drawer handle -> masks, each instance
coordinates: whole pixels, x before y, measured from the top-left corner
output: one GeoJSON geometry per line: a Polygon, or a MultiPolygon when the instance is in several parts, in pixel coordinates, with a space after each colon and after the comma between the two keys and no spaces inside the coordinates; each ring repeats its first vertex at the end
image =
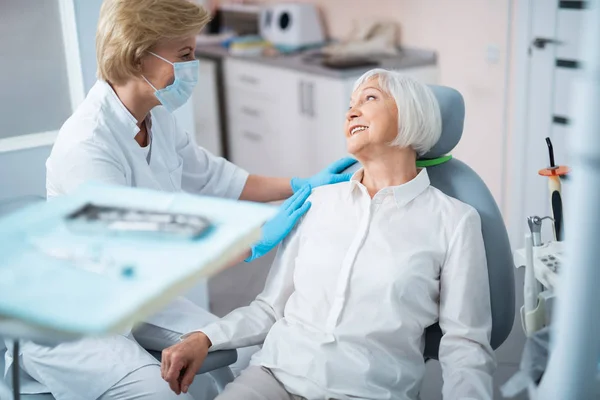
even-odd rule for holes
{"type": "Polygon", "coordinates": [[[249,116],[257,117],[261,114],[260,113],[258,110],[246,107],[242,107],[241,111],[242,111],[243,114],[245,114],[249,116]]]}
{"type": "Polygon", "coordinates": [[[244,131],[243,135],[248,139],[253,141],[257,142],[262,140],[262,136],[259,134],[247,131],[244,131]]]}
{"type": "Polygon", "coordinates": [[[315,113],[315,103],[314,88],[314,84],[313,82],[309,82],[308,84],[307,82],[308,92],[309,101],[308,104],[308,114],[309,116],[314,118],[316,114],[315,113]]]}
{"type": "Polygon", "coordinates": [[[259,83],[258,79],[254,77],[246,75],[241,75],[240,78],[241,81],[247,83],[252,84],[254,85],[259,83]]]}

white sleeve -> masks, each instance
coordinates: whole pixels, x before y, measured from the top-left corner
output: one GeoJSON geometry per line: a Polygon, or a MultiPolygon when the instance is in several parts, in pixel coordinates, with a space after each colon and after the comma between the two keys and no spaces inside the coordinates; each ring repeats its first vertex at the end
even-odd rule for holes
{"type": "Polygon", "coordinates": [[[277,251],[275,259],[267,278],[264,290],[249,306],[236,309],[221,319],[199,330],[208,336],[212,343],[210,351],[223,349],[243,347],[260,344],[264,341],[269,331],[276,321],[283,318],[284,309],[288,299],[294,291],[293,276],[298,248],[299,237],[298,230],[298,225],[287,238],[283,240],[277,251]]]}
{"type": "Polygon", "coordinates": [[[487,264],[479,214],[472,208],[461,220],[451,241],[440,277],[440,311],[439,322],[443,335],[440,343],[439,358],[443,375],[443,399],[464,399],[491,400],[493,395],[492,376],[496,363],[494,354],[490,344],[492,322],[487,264]]]}
{"type": "MultiPolygon", "coordinates": [[[[177,148],[177,152],[183,161],[182,182],[182,190],[192,193],[227,198],[238,199],[241,194],[249,175],[246,171],[221,157],[217,157],[195,143],[195,142],[186,131],[176,131],[177,148]]],[[[175,122],[175,129],[180,129],[175,122]]]]}
{"type": "Polygon", "coordinates": [[[80,185],[91,181],[102,183],[121,185],[127,185],[125,172],[120,164],[110,155],[109,151],[96,142],[90,141],[84,141],[79,143],[67,152],[59,161],[60,165],[55,175],[59,177],[59,182],[48,182],[54,186],[60,188],[61,194],[68,194],[72,192],[80,185]]]}

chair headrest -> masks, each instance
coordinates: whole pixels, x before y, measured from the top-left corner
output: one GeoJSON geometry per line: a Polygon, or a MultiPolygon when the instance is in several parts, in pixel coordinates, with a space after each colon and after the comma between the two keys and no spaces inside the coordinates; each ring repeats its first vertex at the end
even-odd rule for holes
{"type": "Polygon", "coordinates": [[[433,85],[428,86],[433,92],[438,102],[440,109],[442,121],[442,133],[439,140],[433,148],[426,154],[419,159],[430,159],[437,158],[449,153],[457,145],[461,138],[463,130],[465,114],[465,106],[463,96],[456,90],[449,87],[433,85]]]}

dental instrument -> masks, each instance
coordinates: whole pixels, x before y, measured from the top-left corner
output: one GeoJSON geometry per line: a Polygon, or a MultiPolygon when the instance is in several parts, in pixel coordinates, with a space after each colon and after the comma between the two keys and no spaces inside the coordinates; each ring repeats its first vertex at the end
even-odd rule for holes
{"type": "Polygon", "coordinates": [[[561,191],[561,178],[565,177],[569,172],[569,168],[566,166],[557,166],[555,162],[553,146],[550,137],[545,138],[548,149],[549,159],[549,167],[540,170],[538,175],[549,177],[548,185],[550,196],[550,204],[554,225],[554,239],[558,241],[563,240],[563,205],[561,191]]]}
{"type": "Polygon", "coordinates": [[[541,237],[542,222],[547,219],[552,221],[552,217],[529,216],[528,221],[530,231],[525,236],[525,247],[515,252],[516,267],[525,266],[524,289],[524,304],[520,310],[523,330],[529,336],[546,326],[550,323],[549,311],[552,309],[549,303],[555,296],[554,290],[558,283],[558,272],[562,259],[563,242],[551,241],[543,243],[541,237]]]}

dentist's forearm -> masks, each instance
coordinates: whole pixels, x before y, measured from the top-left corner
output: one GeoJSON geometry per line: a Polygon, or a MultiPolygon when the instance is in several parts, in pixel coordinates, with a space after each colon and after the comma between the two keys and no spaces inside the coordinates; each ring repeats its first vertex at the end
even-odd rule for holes
{"type": "Polygon", "coordinates": [[[237,264],[242,262],[249,258],[252,254],[252,250],[250,249],[249,249],[245,251],[244,252],[239,258],[236,258],[236,260],[234,264],[232,265],[237,265],[237,264]]]}
{"type": "Polygon", "coordinates": [[[252,255],[252,251],[250,247],[249,249],[245,250],[244,251],[244,252],[237,257],[234,258],[228,263],[226,265],[223,269],[226,269],[234,266],[239,264],[239,263],[243,262],[247,259],[252,255]]]}
{"type": "Polygon", "coordinates": [[[268,177],[256,175],[250,175],[247,180],[242,192],[240,196],[240,200],[244,200],[258,202],[269,202],[282,200],[286,199],[292,195],[293,191],[290,184],[290,178],[282,178],[268,177]]]}

